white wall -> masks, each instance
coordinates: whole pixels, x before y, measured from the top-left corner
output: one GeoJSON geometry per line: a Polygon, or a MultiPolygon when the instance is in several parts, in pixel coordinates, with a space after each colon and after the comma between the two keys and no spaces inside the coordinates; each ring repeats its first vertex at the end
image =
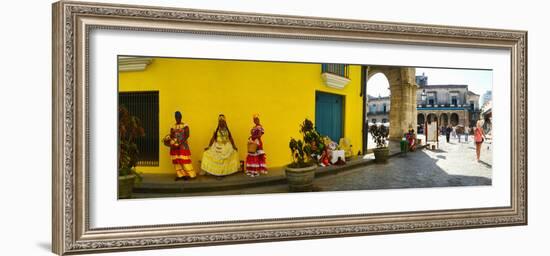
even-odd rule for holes
{"type": "MultiPolygon", "coordinates": [[[[333,17],[391,21],[529,30],[529,68],[529,222],[529,226],[360,237],[253,244],[121,253],[114,255],[272,255],[387,255],[481,255],[518,254],[531,251],[530,255],[547,255],[548,229],[550,225],[550,185],[550,171],[544,160],[547,155],[548,127],[548,116],[544,111],[549,90],[545,61],[550,55],[550,37],[546,26],[550,21],[544,1],[516,1],[508,3],[504,1],[385,1],[343,0],[322,2],[301,0],[221,1],[208,0],[194,1],[171,1],[121,0],[116,2],[161,5],[176,5],[193,8],[333,17]]],[[[51,84],[50,1],[38,0],[28,1],[6,1],[2,7],[1,21],[0,60],[1,70],[0,85],[2,89],[0,96],[0,158],[2,162],[0,175],[1,205],[0,232],[2,239],[0,250],[2,255],[49,255],[51,211],[50,185],[51,177],[51,84]]]]}

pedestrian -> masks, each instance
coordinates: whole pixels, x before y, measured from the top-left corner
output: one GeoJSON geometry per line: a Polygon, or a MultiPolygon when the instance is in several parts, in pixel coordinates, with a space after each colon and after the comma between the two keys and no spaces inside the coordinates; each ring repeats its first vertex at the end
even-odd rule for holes
{"type": "Polygon", "coordinates": [[[484,143],[485,137],[482,127],[482,121],[480,120],[478,120],[476,124],[476,128],[474,130],[474,139],[476,146],[476,158],[479,163],[480,160],[480,152],[483,141],[484,143]]]}
{"type": "Polygon", "coordinates": [[[468,139],[469,135],[470,129],[469,127],[465,127],[465,132],[464,130],[465,137],[465,141],[467,144],[469,137],[468,139]]]}
{"type": "Polygon", "coordinates": [[[453,139],[456,139],[456,135],[457,135],[456,131],[456,127],[452,127],[452,135],[453,139]]]}
{"type": "Polygon", "coordinates": [[[449,124],[445,130],[446,140],[448,144],[450,141],[450,137],[451,133],[453,130],[449,124]]]}
{"type": "Polygon", "coordinates": [[[461,143],[461,136],[462,134],[460,129],[456,129],[456,131],[458,138],[458,142],[461,143]]]}

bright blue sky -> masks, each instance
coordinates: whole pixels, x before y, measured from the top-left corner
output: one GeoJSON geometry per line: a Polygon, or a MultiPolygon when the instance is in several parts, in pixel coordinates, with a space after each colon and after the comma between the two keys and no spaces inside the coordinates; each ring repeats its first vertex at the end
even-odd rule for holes
{"type": "MultiPolygon", "coordinates": [[[[424,73],[428,78],[428,85],[443,84],[467,84],[470,91],[480,95],[481,98],[487,90],[492,90],[492,70],[477,70],[455,69],[429,68],[416,68],[416,75],[421,75],[424,73]]],[[[367,94],[374,96],[389,96],[389,85],[385,76],[379,73],[375,75],[368,81],[367,90],[367,94]]]]}

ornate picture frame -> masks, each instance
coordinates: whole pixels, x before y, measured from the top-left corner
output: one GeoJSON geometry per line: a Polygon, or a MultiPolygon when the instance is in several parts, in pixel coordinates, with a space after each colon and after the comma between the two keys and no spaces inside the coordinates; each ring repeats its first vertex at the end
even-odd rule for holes
{"type": "Polygon", "coordinates": [[[53,236],[53,251],[61,255],[68,254],[124,250],[211,245],[366,235],[522,225],[527,225],[527,31],[521,31],[365,21],[216,11],[62,1],[53,4],[53,79],[52,84],[53,110],[53,163],[53,236]],[[252,37],[342,41],[347,42],[370,42],[407,45],[450,46],[509,50],[511,54],[510,81],[511,87],[510,186],[510,206],[496,207],[427,211],[411,211],[386,213],[296,217],[292,218],[229,221],[217,222],[96,228],[90,228],[89,159],[89,79],[88,68],[90,60],[88,51],[90,31],[99,29],[142,31],[152,31],[162,33],[190,33],[252,37]]]}

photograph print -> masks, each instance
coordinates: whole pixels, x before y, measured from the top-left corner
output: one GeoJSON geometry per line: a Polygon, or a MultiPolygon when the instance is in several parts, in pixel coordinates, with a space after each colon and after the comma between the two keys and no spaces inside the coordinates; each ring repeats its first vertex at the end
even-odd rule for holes
{"type": "Polygon", "coordinates": [[[138,56],[118,56],[118,199],[310,192],[350,191],[359,190],[456,187],[461,186],[492,186],[492,70],[426,67],[383,66],[360,64],[311,63],[138,56]]]}

